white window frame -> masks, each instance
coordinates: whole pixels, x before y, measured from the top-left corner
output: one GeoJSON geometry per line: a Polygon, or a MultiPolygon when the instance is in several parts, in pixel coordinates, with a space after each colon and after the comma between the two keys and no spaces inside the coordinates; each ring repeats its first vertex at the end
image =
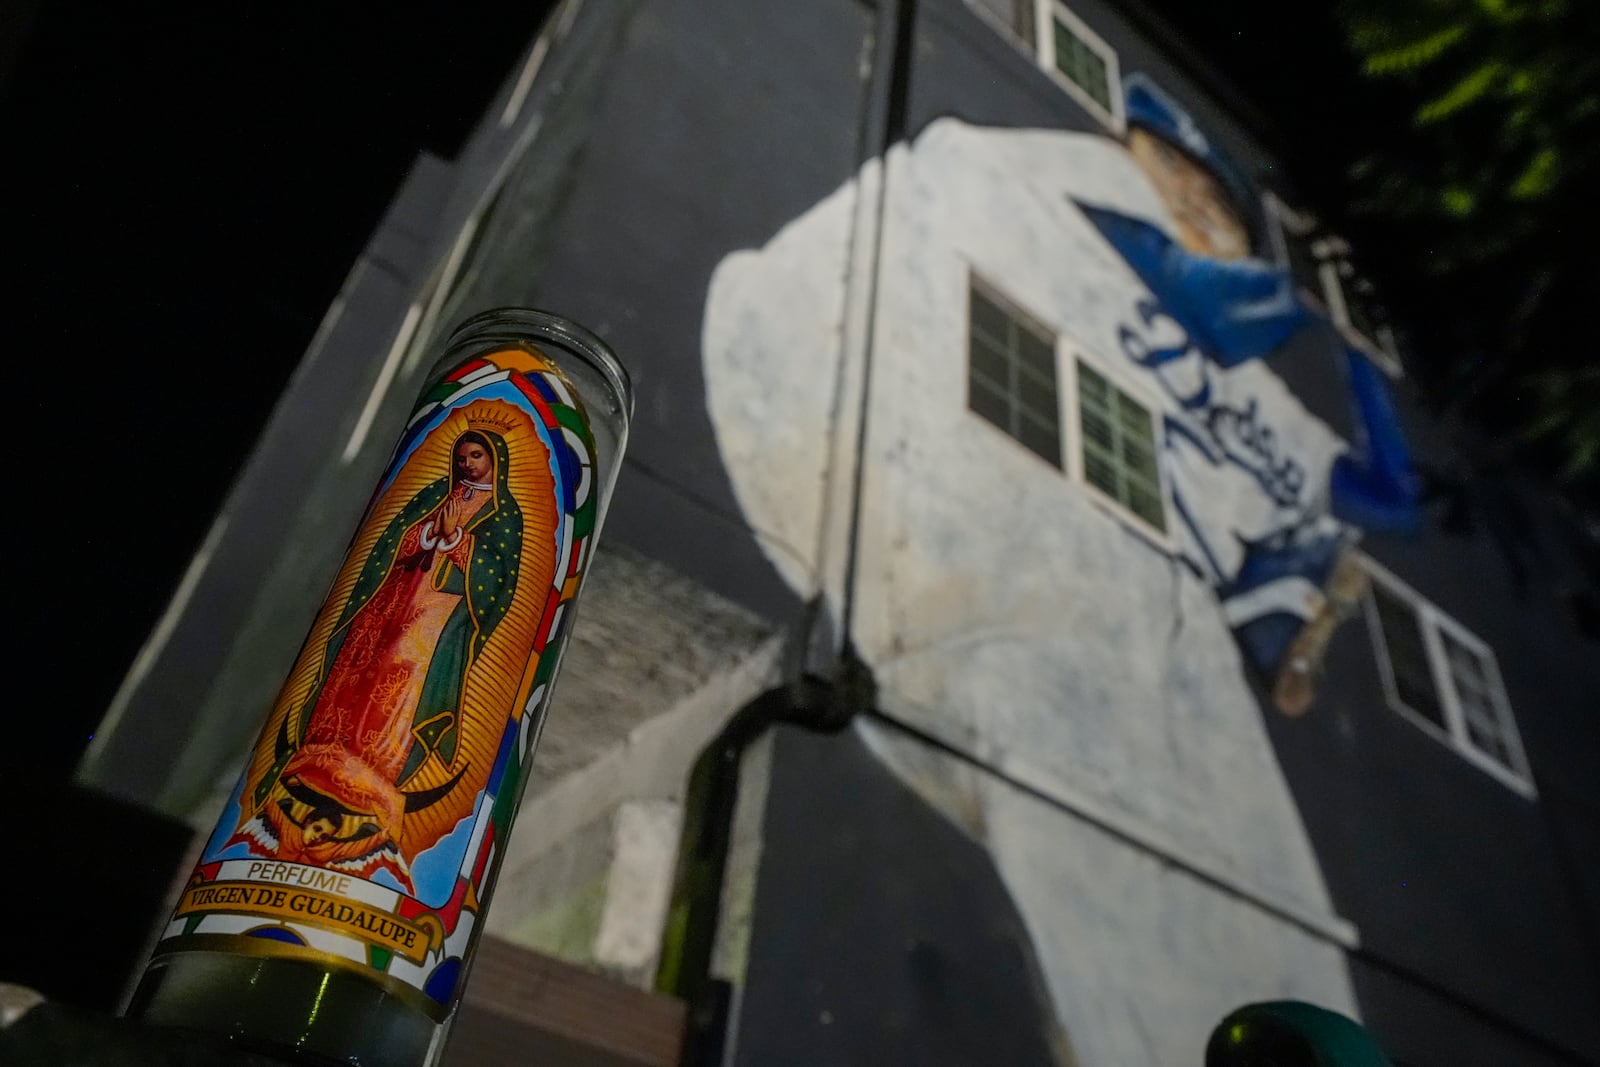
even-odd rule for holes
{"type": "MultiPolygon", "coordinates": [[[[1321,303],[1336,328],[1365,353],[1392,379],[1397,380],[1405,376],[1394,333],[1388,326],[1379,327],[1376,337],[1367,337],[1351,324],[1343,279],[1354,276],[1354,268],[1348,259],[1350,248],[1342,238],[1329,236],[1313,242],[1312,254],[1318,260],[1320,289],[1309,294],[1321,303]]],[[[1285,269],[1292,267],[1288,244],[1290,236],[1306,238],[1318,228],[1318,221],[1313,215],[1295,210],[1269,190],[1263,194],[1263,210],[1268,223],[1268,240],[1275,262],[1285,269]]]]}
{"type": "MultiPolygon", "coordinates": [[[[1318,227],[1318,221],[1313,215],[1295,210],[1269,189],[1262,194],[1263,213],[1268,222],[1268,244],[1272,251],[1274,262],[1287,270],[1292,264],[1288,242],[1290,235],[1299,238],[1308,237],[1318,227]]],[[[1320,301],[1326,299],[1323,292],[1310,293],[1320,301]]]]}
{"type": "Polygon", "coordinates": [[[1163,404],[1155,391],[1109,361],[1097,358],[1087,348],[1057,332],[1058,389],[1062,407],[1060,418],[1064,433],[1064,469],[1069,479],[1084,490],[1090,501],[1117,521],[1129,527],[1163,553],[1171,554],[1175,548],[1171,530],[1175,517],[1169,471],[1165,458],[1162,420],[1163,404]],[[1122,392],[1140,403],[1149,413],[1165,530],[1155,527],[1122,503],[1087,480],[1084,461],[1078,376],[1080,360],[1122,392]]]}
{"type": "Polygon", "coordinates": [[[1329,256],[1322,259],[1320,270],[1331,318],[1344,335],[1353,343],[1359,347],[1392,379],[1403,378],[1403,369],[1395,343],[1394,333],[1387,326],[1379,328],[1377,337],[1369,337],[1354,326],[1349,316],[1344,280],[1355,277],[1354,266],[1344,257],[1350,251],[1343,239],[1333,238],[1329,242],[1329,256]]]}
{"type": "Polygon", "coordinates": [[[1032,8],[1034,39],[1031,43],[1021,38],[1014,28],[986,5],[968,0],[968,7],[1022,51],[1030,56],[1039,67],[1093,116],[1119,137],[1126,132],[1125,103],[1123,99],[1119,60],[1115,49],[1096,33],[1061,0],[1020,0],[1032,8]],[[1111,110],[1107,110],[1083,89],[1060,72],[1055,63],[1055,46],[1052,19],[1058,13],[1069,28],[1095,50],[1106,63],[1111,110]]]}
{"type": "Polygon", "coordinates": [[[1126,120],[1119,60],[1116,51],[1061,0],[1035,0],[1035,49],[1038,65],[1078,103],[1119,136],[1125,132],[1126,120]],[[1060,71],[1056,64],[1054,22],[1058,18],[1105,61],[1111,107],[1109,111],[1088,93],[1060,71]]]}
{"type": "Polygon", "coordinates": [[[1030,446],[971,407],[970,392],[972,341],[971,292],[977,291],[1019,323],[1051,339],[1051,350],[1055,360],[1055,388],[1057,403],[1057,450],[1064,450],[1061,398],[1065,387],[1060,351],[1061,333],[1043,319],[1031,312],[983,273],[969,266],[965,278],[962,343],[965,364],[964,387],[968,392],[965,411],[1000,433],[1036,460],[1059,473],[1067,470],[1068,457],[1062,453],[1059,464],[1039,454],[1030,446]]]}
{"type": "Polygon", "coordinates": [[[969,263],[962,275],[964,308],[961,336],[964,390],[970,373],[971,347],[970,292],[976,290],[1020,321],[1051,337],[1056,374],[1058,440],[1062,462],[1056,466],[971,407],[967,397],[963,410],[1049,468],[1065,476],[1068,482],[1085,490],[1085,497],[1093,506],[1167,556],[1176,551],[1172,530],[1176,516],[1169,470],[1166,464],[1162,421],[1164,408],[1161,396],[1149,383],[1140,380],[1126,369],[1097,356],[1010,295],[987,274],[969,263]],[[1166,531],[1152,525],[1129,508],[1087,480],[1083,455],[1078,376],[1079,360],[1093,368],[1112,385],[1144,406],[1149,414],[1159,482],[1159,492],[1166,531]]]}
{"type": "Polygon", "coordinates": [[[1445,719],[1444,729],[1405,703],[1400,696],[1374,594],[1370,589],[1363,595],[1365,615],[1389,708],[1435,739],[1455,750],[1463,758],[1529,800],[1537,797],[1523,745],[1493,649],[1471,631],[1370,557],[1362,555],[1359,561],[1373,583],[1383,585],[1387,593],[1408,604],[1416,613],[1436,693],[1445,719]],[[1445,633],[1477,655],[1486,666],[1486,676],[1498,723],[1514,766],[1505,766],[1470,742],[1465,717],[1442,637],[1445,633]]]}

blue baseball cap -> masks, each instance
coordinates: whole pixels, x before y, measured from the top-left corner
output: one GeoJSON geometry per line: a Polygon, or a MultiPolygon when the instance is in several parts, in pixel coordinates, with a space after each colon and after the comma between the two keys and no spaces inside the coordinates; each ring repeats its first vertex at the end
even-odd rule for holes
{"type": "Polygon", "coordinates": [[[1186,109],[1142,73],[1133,73],[1124,78],[1125,114],[1129,125],[1141,127],[1178,148],[1206,168],[1224,187],[1247,222],[1253,218],[1257,207],[1250,185],[1224,151],[1206,136],[1186,109]]]}

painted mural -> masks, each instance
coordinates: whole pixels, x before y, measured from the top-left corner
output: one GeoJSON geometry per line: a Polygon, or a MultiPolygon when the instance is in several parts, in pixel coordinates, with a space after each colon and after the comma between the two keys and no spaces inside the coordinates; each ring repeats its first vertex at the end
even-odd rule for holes
{"type": "Polygon", "coordinates": [[[1268,357],[1317,315],[1284,266],[1252,256],[1248,221],[1261,198],[1179,104],[1143,75],[1133,75],[1125,87],[1129,153],[1171,214],[1176,233],[1114,208],[1079,199],[1077,205],[1151,291],[1119,332],[1120,351],[1131,363],[1151,371],[1175,406],[1162,411],[1162,441],[1170,470],[1181,471],[1186,463],[1236,467],[1255,480],[1277,511],[1267,523],[1243,528],[1232,516],[1207,516],[1196,479],[1173,478],[1173,506],[1188,532],[1186,559],[1214,585],[1249,660],[1271,682],[1274,702],[1284,713],[1302,714],[1313,702],[1316,671],[1332,629],[1355,605],[1363,580],[1348,551],[1365,524],[1410,531],[1418,526],[1417,483],[1383,374],[1347,339],[1340,346],[1358,442],[1338,453],[1327,472],[1308,470],[1300,458],[1281,447],[1282,434],[1252,396],[1240,407],[1214,394],[1213,372],[1268,357]],[[1238,539],[1240,552],[1230,552],[1229,539],[1238,539]]]}
{"type": "Polygon", "coordinates": [[[1126,82],[1129,133],[1124,137],[936,120],[789,224],[761,249],[726,256],[713,278],[702,334],[708,406],[737,497],[751,525],[800,550],[768,553],[773,565],[803,597],[815,594],[829,526],[830,437],[849,389],[838,354],[862,299],[874,301],[854,640],[877,674],[882,707],[1039,791],[1100,815],[1296,921],[1290,926],[1117,849],[1015,786],[928,762],[863,726],[872,748],[922,795],[982,838],[1030,929],[1058,1013],[1088,1063],[1179,1062],[1231,1006],[1282,991],[1347,1013],[1355,1010],[1340,950],[1355,934],[1333,911],[1312,848],[1265,731],[1259,690],[1283,713],[1300,714],[1313,704],[1323,645],[1361,592],[1349,552],[1366,524],[1404,529],[1415,521],[1414,481],[1381,373],[1336,332],[1281,268],[1264,260],[1254,194],[1181,106],[1144,76],[1126,82]],[[977,414],[968,401],[972,293],[982,291],[1053,336],[1062,463],[1054,464],[977,414]],[[1125,395],[1151,416],[1160,480],[1159,513],[1142,517],[1095,490],[1083,473],[1081,394],[1092,387],[1125,395]],[[1306,408],[1272,367],[1279,348],[1299,330],[1317,330],[1343,363],[1357,439],[1349,442],[1306,408]],[[885,182],[877,288],[869,295],[847,282],[859,267],[861,222],[885,182]],[[1231,951],[1200,932],[1229,930],[1231,951]]]}

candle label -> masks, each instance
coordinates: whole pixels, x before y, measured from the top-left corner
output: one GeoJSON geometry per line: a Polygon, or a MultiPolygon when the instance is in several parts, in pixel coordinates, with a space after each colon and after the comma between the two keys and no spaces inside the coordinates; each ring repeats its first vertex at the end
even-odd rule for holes
{"type": "Polygon", "coordinates": [[[272,709],[240,782],[182,896],[156,953],[198,948],[309,958],[357,969],[440,1017],[457,993],[464,951],[481,917],[492,861],[506,834],[542,717],[567,617],[587,562],[597,510],[593,443],[579,398],[552,362],[533,349],[495,350],[461,363],[420,400],[309,635],[272,709]]]}

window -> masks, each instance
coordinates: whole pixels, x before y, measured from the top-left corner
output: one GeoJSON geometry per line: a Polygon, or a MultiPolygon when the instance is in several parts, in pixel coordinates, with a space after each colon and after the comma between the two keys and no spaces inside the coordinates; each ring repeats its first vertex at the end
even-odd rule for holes
{"type": "Polygon", "coordinates": [[[1381,314],[1374,286],[1367,279],[1355,277],[1353,267],[1346,263],[1341,265],[1340,280],[1347,324],[1362,337],[1377,341],[1381,314]]]}
{"type": "Polygon", "coordinates": [[[1161,474],[1157,454],[1151,410],[1118,387],[1080,358],[1076,366],[1082,474],[1085,481],[1163,535],[1166,530],[1161,474]]]}
{"type": "Polygon", "coordinates": [[[1084,91],[1106,112],[1112,111],[1111,88],[1106,58],[1073,29],[1072,25],[1059,13],[1052,16],[1053,55],[1052,60],[1056,69],[1084,91]]]}
{"type": "Polygon", "coordinates": [[[1088,486],[1092,500],[1165,552],[1170,549],[1166,518],[1166,489],[1158,452],[1157,423],[1160,402],[1084,355],[988,285],[975,278],[969,280],[968,372],[967,395],[969,408],[1045,460],[1088,486]],[[1065,385],[1058,385],[1057,347],[1064,345],[1065,385]],[[1062,414],[1061,391],[1072,397],[1062,414]]]}
{"type": "Polygon", "coordinates": [[[1039,63],[1082,104],[1104,123],[1120,132],[1124,122],[1119,70],[1115,51],[1063,4],[1054,0],[1038,0],[1036,37],[1039,63]]]}
{"type": "Polygon", "coordinates": [[[1124,124],[1124,110],[1117,57],[1115,51],[1059,0],[968,0],[979,13],[1018,44],[1074,98],[1102,122],[1120,134],[1124,124]]]}
{"type": "Polygon", "coordinates": [[[1452,633],[1450,629],[1440,629],[1440,640],[1444,648],[1451,684],[1460,706],[1463,727],[1469,744],[1501,765],[1511,768],[1516,766],[1509,717],[1501,711],[1506,698],[1500,687],[1493,660],[1487,649],[1461,634],[1452,633]]]}
{"type": "Polygon", "coordinates": [[[1526,760],[1492,650],[1468,630],[1370,559],[1364,565],[1372,579],[1367,596],[1368,616],[1389,705],[1484,769],[1528,797],[1534,795],[1526,760]]]}
{"type": "Polygon", "coordinates": [[[1322,304],[1331,320],[1391,378],[1401,378],[1403,371],[1393,331],[1387,325],[1373,285],[1358,275],[1349,258],[1351,248],[1340,238],[1323,233],[1314,217],[1292,210],[1270,191],[1264,198],[1270,241],[1276,262],[1287,269],[1299,288],[1322,304]]]}
{"type": "Polygon", "coordinates": [[[1061,466],[1059,407],[1053,334],[1031,322],[996,296],[992,296],[974,283],[969,288],[969,351],[968,406],[1052,465],[1061,466]]]}
{"type": "Polygon", "coordinates": [[[1447,729],[1444,712],[1433,678],[1433,670],[1422,628],[1422,620],[1412,604],[1382,584],[1374,583],[1371,588],[1372,601],[1384,644],[1388,674],[1394,697],[1399,703],[1440,729],[1447,729]]]}
{"type": "Polygon", "coordinates": [[[1401,377],[1403,371],[1392,330],[1387,326],[1374,286],[1356,273],[1354,266],[1345,256],[1349,251],[1342,241],[1333,238],[1334,251],[1331,260],[1324,264],[1325,286],[1331,316],[1351,340],[1369,356],[1383,370],[1393,378],[1401,377]]]}
{"type": "Polygon", "coordinates": [[[1289,271],[1290,275],[1300,288],[1320,301],[1324,300],[1321,262],[1315,247],[1315,236],[1318,224],[1314,217],[1295,211],[1269,191],[1264,198],[1270,244],[1274,260],[1289,271]]]}

